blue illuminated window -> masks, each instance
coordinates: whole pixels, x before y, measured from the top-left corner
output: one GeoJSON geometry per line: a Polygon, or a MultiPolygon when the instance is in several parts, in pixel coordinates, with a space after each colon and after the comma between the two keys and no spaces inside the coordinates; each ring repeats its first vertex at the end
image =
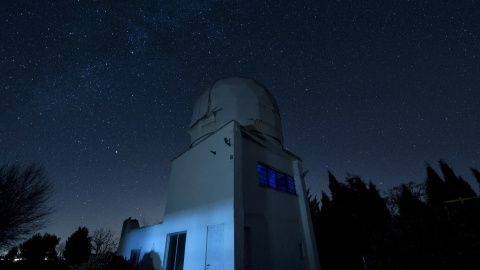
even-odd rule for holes
{"type": "Polygon", "coordinates": [[[290,176],[283,173],[278,172],[262,163],[258,163],[258,171],[259,181],[260,185],[267,186],[294,194],[296,194],[294,181],[293,177],[290,176]]]}

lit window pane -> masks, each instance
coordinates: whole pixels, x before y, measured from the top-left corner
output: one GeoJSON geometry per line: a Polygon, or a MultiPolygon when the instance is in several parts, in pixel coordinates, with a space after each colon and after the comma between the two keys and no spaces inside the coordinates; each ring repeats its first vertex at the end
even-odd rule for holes
{"type": "Polygon", "coordinates": [[[258,163],[258,172],[259,182],[261,185],[265,185],[273,188],[288,192],[294,194],[296,194],[294,181],[293,177],[276,171],[272,169],[265,165],[258,163]]]}
{"type": "Polygon", "coordinates": [[[277,172],[277,177],[278,189],[285,191],[287,190],[286,176],[284,174],[278,173],[277,172]]]}
{"type": "Polygon", "coordinates": [[[265,166],[258,164],[258,172],[261,173],[266,174],[266,173],[267,170],[265,166]]]}
{"type": "Polygon", "coordinates": [[[276,180],[276,172],[274,170],[268,169],[268,174],[269,186],[275,188],[277,187],[276,180]]]}
{"type": "Polygon", "coordinates": [[[265,166],[258,164],[259,183],[264,185],[268,185],[267,178],[267,170],[265,166]]]}
{"type": "Polygon", "coordinates": [[[289,176],[287,177],[288,185],[288,190],[286,190],[290,193],[294,193],[293,194],[297,193],[295,191],[295,186],[293,177],[289,176]]]}
{"type": "Polygon", "coordinates": [[[277,188],[277,186],[274,178],[269,178],[269,186],[275,188],[277,188]]]}

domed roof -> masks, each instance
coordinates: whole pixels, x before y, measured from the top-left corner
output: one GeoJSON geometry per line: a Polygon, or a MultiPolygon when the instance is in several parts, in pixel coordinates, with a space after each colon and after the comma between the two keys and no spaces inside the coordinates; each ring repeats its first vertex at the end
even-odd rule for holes
{"type": "Polygon", "coordinates": [[[280,116],[278,106],[274,98],[268,90],[261,84],[251,79],[238,77],[217,80],[211,88],[204,92],[197,100],[194,107],[192,119],[189,130],[192,145],[199,139],[214,132],[229,122],[235,120],[247,129],[259,135],[269,139],[272,138],[283,146],[283,137],[280,116]]]}

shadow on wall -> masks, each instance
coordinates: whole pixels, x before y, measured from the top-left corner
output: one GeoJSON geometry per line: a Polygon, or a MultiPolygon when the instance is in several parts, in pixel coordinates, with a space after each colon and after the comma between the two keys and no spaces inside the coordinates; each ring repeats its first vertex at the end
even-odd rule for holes
{"type": "Polygon", "coordinates": [[[148,253],[145,253],[142,259],[139,263],[137,269],[140,270],[161,270],[162,268],[161,260],[159,254],[152,250],[148,253]]]}

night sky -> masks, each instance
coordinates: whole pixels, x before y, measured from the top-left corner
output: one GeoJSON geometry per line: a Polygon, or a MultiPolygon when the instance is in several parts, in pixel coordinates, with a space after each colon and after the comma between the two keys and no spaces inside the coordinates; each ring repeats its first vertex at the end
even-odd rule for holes
{"type": "Polygon", "coordinates": [[[341,181],[349,172],[372,182],[382,191],[408,181],[423,182],[426,176],[425,161],[439,171],[438,160],[443,159],[478,192],[478,186],[470,172],[469,167],[480,168],[480,2],[471,1],[198,1],[205,3],[193,4],[189,1],[86,1],[82,0],[46,1],[3,0],[0,5],[0,152],[2,160],[40,163],[44,165],[56,191],[51,201],[56,211],[44,231],[55,234],[65,241],[80,225],[92,229],[104,227],[120,233],[123,220],[130,217],[151,223],[162,221],[172,159],[189,148],[190,139],[187,132],[195,99],[217,79],[232,76],[246,76],[262,82],[276,98],[280,109],[286,148],[303,159],[307,185],[318,195],[323,190],[328,192],[328,169],[341,181]]]}

